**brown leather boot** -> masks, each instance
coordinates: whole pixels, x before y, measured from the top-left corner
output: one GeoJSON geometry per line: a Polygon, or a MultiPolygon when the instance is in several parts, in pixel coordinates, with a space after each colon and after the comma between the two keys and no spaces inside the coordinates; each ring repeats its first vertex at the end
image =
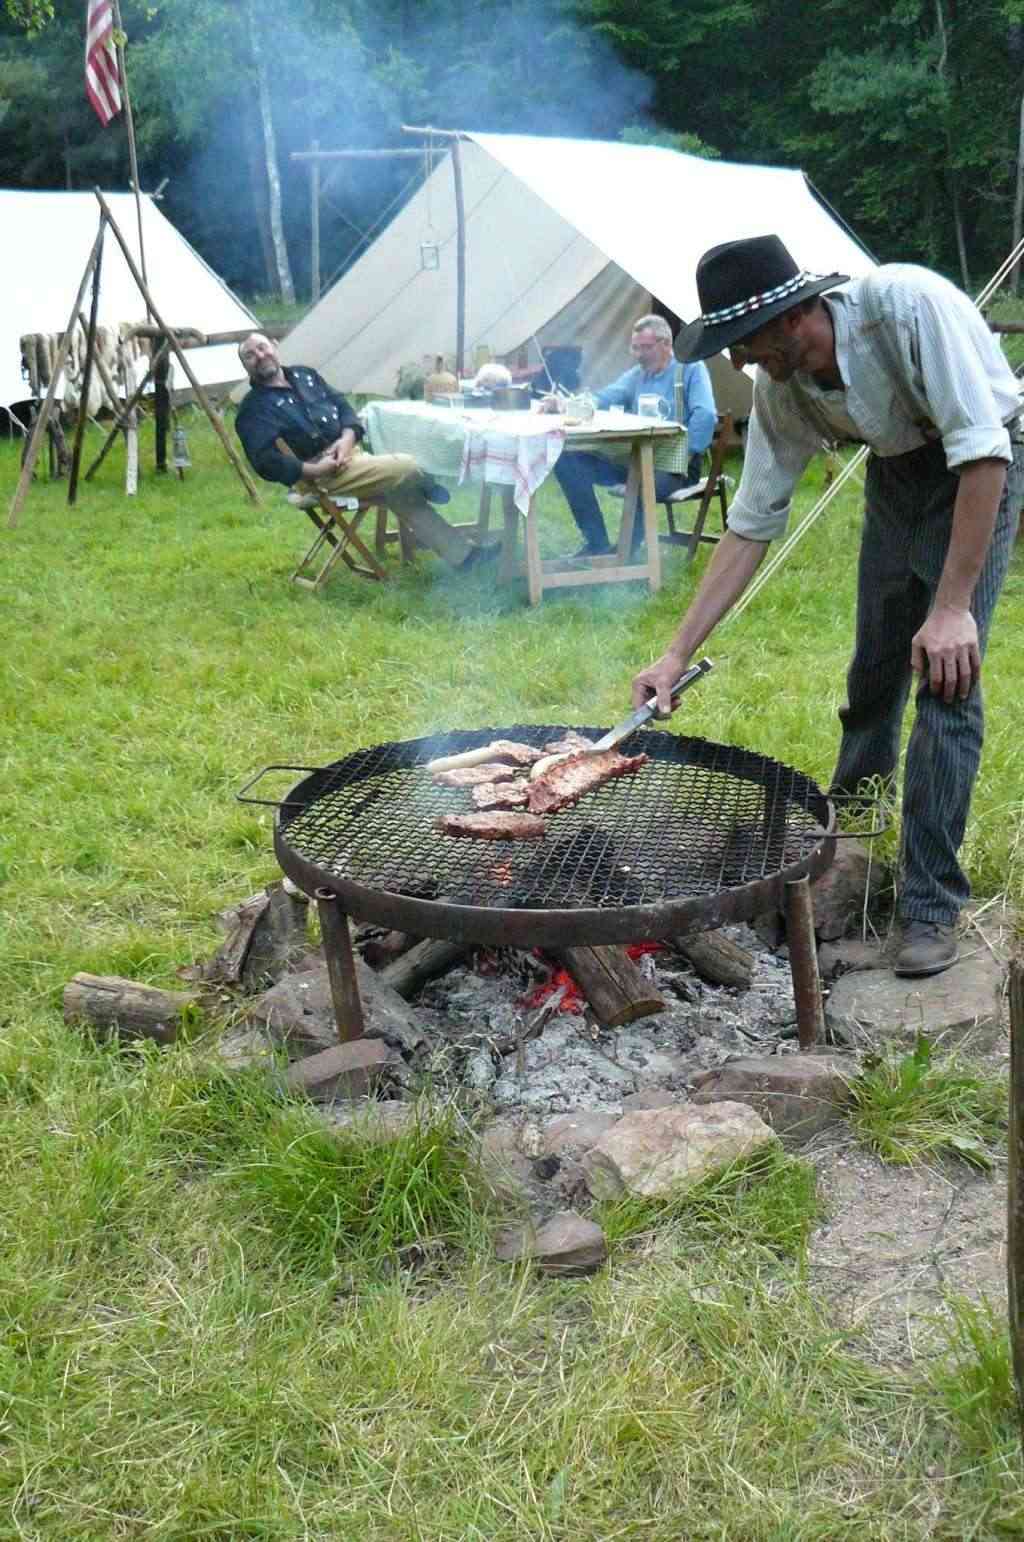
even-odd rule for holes
{"type": "Polygon", "coordinates": [[[953,965],[958,959],[958,950],[956,926],[915,920],[903,923],[900,946],[893,963],[893,971],[897,976],[918,977],[939,973],[953,965]]]}

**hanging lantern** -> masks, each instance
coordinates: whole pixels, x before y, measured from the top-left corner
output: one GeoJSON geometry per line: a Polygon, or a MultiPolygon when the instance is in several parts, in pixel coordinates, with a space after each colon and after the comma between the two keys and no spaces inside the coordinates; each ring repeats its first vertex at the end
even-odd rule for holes
{"type": "Polygon", "coordinates": [[[177,427],[173,429],[172,440],[172,465],[182,479],[185,471],[192,466],[189,454],[185,429],[177,427]]]}
{"type": "Polygon", "coordinates": [[[437,271],[440,266],[440,249],[438,243],[434,241],[422,241],[419,246],[421,271],[437,271]]]}

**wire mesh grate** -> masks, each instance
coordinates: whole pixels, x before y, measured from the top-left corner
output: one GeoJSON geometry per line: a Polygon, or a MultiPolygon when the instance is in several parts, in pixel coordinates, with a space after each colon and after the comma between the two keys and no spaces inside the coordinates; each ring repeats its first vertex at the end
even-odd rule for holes
{"type": "MultiPolygon", "coordinates": [[[[469,790],[439,786],[424,767],[431,758],[485,745],[497,737],[541,747],[567,731],[557,726],[517,725],[389,743],[361,750],[303,780],[291,793],[278,818],[283,845],[325,875],[385,893],[495,909],[611,909],[708,896],[771,876],[801,859],[822,839],[830,809],[823,791],[803,773],[747,750],[657,731],[635,732],[622,746],[624,753],[650,756],[638,773],[617,778],[548,819],[546,837],[531,841],[455,840],[436,831],[438,816],[472,810],[469,790]]],[[[598,738],[603,729],[576,730],[598,738]]]]}

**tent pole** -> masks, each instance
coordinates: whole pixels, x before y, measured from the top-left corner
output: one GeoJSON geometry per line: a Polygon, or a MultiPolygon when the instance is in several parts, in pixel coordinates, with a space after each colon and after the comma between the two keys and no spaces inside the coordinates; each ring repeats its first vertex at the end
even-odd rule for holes
{"type": "Polygon", "coordinates": [[[460,144],[463,134],[459,131],[436,129],[432,127],[415,127],[402,124],[401,132],[431,136],[450,140],[455,195],[457,250],[456,372],[457,377],[461,380],[464,372],[466,264],[465,216],[460,144]]]}
{"type": "Polygon", "coordinates": [[[310,259],[311,299],[314,304],[320,299],[320,166],[317,154],[319,150],[319,140],[313,139],[311,147],[313,154],[310,164],[311,219],[311,254],[310,259]]]}
{"type": "Polygon", "coordinates": [[[457,296],[456,319],[456,377],[460,384],[464,374],[466,262],[466,244],[464,198],[460,146],[458,136],[451,139],[451,151],[454,185],[457,232],[457,296]]]}
{"type": "Polygon", "coordinates": [[[124,32],[118,0],[112,0],[112,10],[115,32],[115,40],[124,105],[129,148],[130,170],[136,208],[140,263],[142,273],[148,284],[143,235],[142,211],[133,114],[128,87],[125,59],[124,32]]]}
{"type": "Polygon", "coordinates": [[[45,400],[34,424],[31,437],[27,446],[18,484],[9,508],[7,528],[12,529],[17,526],[19,512],[31,481],[43,436],[52,413],[57,390],[63,372],[84,294],[99,256],[103,238],[104,220],[102,216],[91,253],[82,276],[69,321],[58,352],[45,400]]]}
{"type": "Polygon", "coordinates": [[[86,350],[76,430],[69,476],[67,503],[71,507],[76,500],[85,428],[88,415],[89,397],[96,347],[96,339],[102,260],[102,242],[105,226],[101,219],[99,234],[100,245],[92,276],[92,295],[86,341],[86,350]]]}

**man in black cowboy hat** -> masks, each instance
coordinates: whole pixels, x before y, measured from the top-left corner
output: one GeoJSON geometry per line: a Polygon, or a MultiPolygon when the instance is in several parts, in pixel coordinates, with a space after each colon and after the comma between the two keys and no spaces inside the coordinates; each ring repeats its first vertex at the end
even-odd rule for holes
{"type": "Polygon", "coordinates": [[[902,871],[898,902],[901,936],[894,972],[912,977],[940,972],[957,960],[956,922],[970,889],[958,860],[982,745],[981,664],[993,611],[1007,567],[1024,491],[1024,448],[1017,382],[975,305],[948,281],[921,267],[888,264],[853,282],[838,273],[821,278],[800,269],[776,235],[725,243],[704,254],[696,276],[703,315],[678,335],[676,351],[684,359],[705,358],[727,348],[736,366],[758,365],[743,474],[729,513],[729,526],[668,650],[633,680],[636,704],[656,691],[662,712],[669,711],[669,689],[687,661],[747,587],[773,538],[785,529],[793,488],[822,440],[869,445],[854,654],[849,669],[834,792],[855,794],[868,777],[895,780],[903,712],[916,674],[916,714],[906,756],[902,809],[902,871]]]}

